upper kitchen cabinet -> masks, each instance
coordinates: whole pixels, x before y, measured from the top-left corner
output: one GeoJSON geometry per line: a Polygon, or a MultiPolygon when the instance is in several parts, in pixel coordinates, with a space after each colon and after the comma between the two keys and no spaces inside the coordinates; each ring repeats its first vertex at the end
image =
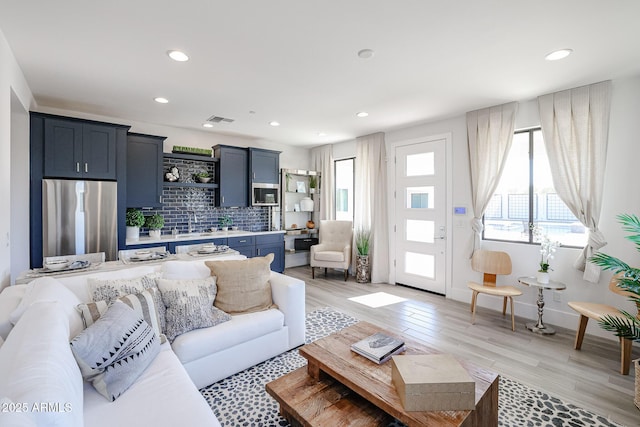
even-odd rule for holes
{"type": "Polygon", "coordinates": [[[127,137],[127,178],[126,182],[127,194],[127,207],[144,208],[156,208],[162,206],[163,177],[163,143],[166,137],[129,133],[127,137]]]}
{"type": "Polygon", "coordinates": [[[223,145],[217,145],[213,147],[215,157],[219,159],[219,162],[215,172],[215,180],[219,186],[219,190],[216,192],[215,201],[216,206],[223,207],[247,207],[249,204],[248,190],[249,186],[248,181],[249,176],[248,171],[249,162],[248,160],[249,154],[248,149],[223,145]]]}
{"type": "Polygon", "coordinates": [[[250,158],[249,167],[251,184],[256,183],[260,183],[279,184],[279,161],[280,151],[276,151],[254,148],[249,148],[250,158]]]}
{"type": "Polygon", "coordinates": [[[44,117],[44,176],[51,178],[66,178],[112,180],[116,180],[116,127],[112,125],[71,119],[44,117]]]}

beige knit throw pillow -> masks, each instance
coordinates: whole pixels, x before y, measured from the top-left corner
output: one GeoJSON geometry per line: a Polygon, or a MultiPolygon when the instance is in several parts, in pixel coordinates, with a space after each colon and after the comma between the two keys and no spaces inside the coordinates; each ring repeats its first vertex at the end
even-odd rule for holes
{"type": "Polygon", "coordinates": [[[271,273],[270,265],[274,258],[273,253],[263,257],[257,257],[241,260],[208,261],[204,263],[211,269],[212,276],[216,276],[216,283],[218,287],[218,292],[214,302],[214,306],[230,314],[236,314],[262,311],[274,307],[269,279],[271,273]]]}

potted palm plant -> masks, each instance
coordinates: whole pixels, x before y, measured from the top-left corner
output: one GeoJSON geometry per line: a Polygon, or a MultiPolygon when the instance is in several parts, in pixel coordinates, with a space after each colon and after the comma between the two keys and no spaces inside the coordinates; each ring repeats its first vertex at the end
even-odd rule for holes
{"type": "Polygon", "coordinates": [[[355,238],[355,242],[357,251],[356,262],[356,281],[359,283],[366,283],[370,282],[370,266],[369,255],[371,231],[367,228],[360,228],[356,231],[355,238]]]}
{"type": "MultiPolygon", "coordinates": [[[[599,323],[602,328],[613,333],[618,337],[640,342],[640,269],[632,267],[618,258],[599,252],[590,257],[590,261],[605,270],[610,270],[619,275],[616,286],[621,289],[630,293],[629,300],[635,302],[637,310],[635,315],[623,310],[617,316],[607,315],[603,316],[599,323]]],[[[640,219],[634,214],[621,214],[616,217],[622,225],[623,230],[631,234],[625,237],[636,245],[636,250],[640,251],[640,219]]],[[[640,358],[635,363],[636,376],[635,381],[635,404],[640,410],[640,374],[640,358]]]]}
{"type": "Polygon", "coordinates": [[[152,238],[159,239],[161,235],[161,229],[164,225],[164,219],[162,215],[156,213],[152,215],[145,218],[145,227],[149,228],[149,236],[152,238]]]}
{"type": "Polygon", "coordinates": [[[219,223],[221,227],[222,231],[228,231],[229,227],[233,225],[233,221],[230,215],[226,214],[219,218],[219,223]]]}
{"type": "Polygon", "coordinates": [[[126,216],[125,220],[126,226],[126,238],[133,240],[139,240],[139,235],[140,227],[144,226],[145,220],[144,216],[141,210],[133,208],[128,208],[126,212],[126,216]]]}
{"type": "MultiPolygon", "coordinates": [[[[621,275],[616,286],[635,295],[630,297],[630,300],[635,302],[640,311],[640,269],[632,267],[621,260],[615,257],[599,252],[590,257],[590,261],[595,264],[606,270],[610,270],[617,274],[620,273],[621,275]]],[[[599,324],[606,330],[614,332],[616,336],[629,339],[640,342],[640,314],[633,315],[625,311],[621,311],[621,316],[604,316],[599,324]]],[[[621,214],[616,217],[623,226],[623,230],[632,233],[625,237],[636,245],[636,249],[640,252],[640,219],[635,215],[621,214]]]]}

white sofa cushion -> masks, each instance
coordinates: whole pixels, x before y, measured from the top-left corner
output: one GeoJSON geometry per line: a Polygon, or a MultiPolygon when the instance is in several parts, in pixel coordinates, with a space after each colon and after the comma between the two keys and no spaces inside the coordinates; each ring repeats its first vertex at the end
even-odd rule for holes
{"type": "Polygon", "coordinates": [[[200,279],[208,277],[212,274],[209,269],[204,263],[204,261],[197,262],[193,261],[167,261],[162,263],[162,278],[172,280],[181,279],[200,279]]]}
{"type": "Polygon", "coordinates": [[[58,301],[66,314],[69,322],[70,330],[69,340],[76,335],[83,329],[81,317],[75,308],[81,302],[76,295],[54,278],[48,277],[42,277],[34,280],[27,285],[25,293],[22,299],[18,305],[10,315],[9,319],[14,326],[18,322],[29,306],[36,302],[43,301],[58,301]]]}
{"type": "Polygon", "coordinates": [[[28,285],[15,285],[4,288],[0,294],[0,337],[7,339],[6,338],[13,327],[13,323],[11,323],[10,318],[11,313],[17,308],[25,293],[28,285]]]}
{"type": "Polygon", "coordinates": [[[113,402],[107,402],[91,385],[85,385],[85,404],[84,409],[85,425],[93,427],[112,427],[116,425],[120,427],[163,426],[207,426],[216,427],[220,426],[211,409],[188,376],[185,370],[167,343],[161,346],[161,351],[149,367],[128,390],[125,396],[113,402]]]}
{"type": "Polygon", "coordinates": [[[28,416],[39,426],[83,426],[83,400],[82,377],[68,343],[69,331],[69,322],[65,310],[59,302],[41,301],[30,305],[7,338],[5,343],[0,350],[0,397],[6,397],[16,403],[26,403],[29,409],[28,416]],[[48,411],[36,411],[42,403],[50,405],[48,411]]]}
{"type": "Polygon", "coordinates": [[[166,307],[166,324],[165,333],[170,343],[178,336],[195,329],[211,327],[230,320],[231,316],[213,306],[217,290],[215,276],[202,279],[178,280],[157,279],[157,283],[162,295],[162,299],[166,307]]]}
{"type": "Polygon", "coordinates": [[[231,321],[213,327],[195,330],[177,337],[172,344],[172,348],[180,360],[184,364],[229,348],[265,335],[271,332],[282,329],[284,324],[284,314],[275,308],[263,311],[231,316],[231,321]]]}

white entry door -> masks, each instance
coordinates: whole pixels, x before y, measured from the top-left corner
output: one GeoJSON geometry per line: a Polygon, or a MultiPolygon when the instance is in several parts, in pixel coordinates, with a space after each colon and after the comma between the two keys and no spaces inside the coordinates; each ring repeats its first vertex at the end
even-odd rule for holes
{"type": "Polygon", "coordinates": [[[396,222],[395,237],[396,283],[418,288],[445,295],[446,271],[446,178],[445,139],[441,139],[395,147],[395,216],[396,222]]]}

